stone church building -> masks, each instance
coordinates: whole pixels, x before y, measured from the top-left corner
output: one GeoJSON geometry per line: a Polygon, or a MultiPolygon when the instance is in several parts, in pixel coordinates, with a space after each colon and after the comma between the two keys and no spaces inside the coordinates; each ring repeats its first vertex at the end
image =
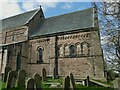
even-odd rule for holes
{"type": "Polygon", "coordinates": [[[60,76],[64,76],[69,74],[69,72],[71,72],[77,77],[84,78],[89,75],[92,78],[100,79],[104,79],[104,64],[103,55],[100,42],[100,36],[98,24],[98,20],[97,11],[94,7],[83,10],[65,14],[57,16],[46,18],[45,17],[41,7],[38,9],[30,11],[14,16],[0,20],[0,65],[1,73],[4,73],[4,66],[8,66],[12,67],[12,70],[26,69],[28,76],[30,76],[37,72],[37,73],[41,74],[42,68],[45,68],[48,76],[52,76],[54,71],[60,76]]]}

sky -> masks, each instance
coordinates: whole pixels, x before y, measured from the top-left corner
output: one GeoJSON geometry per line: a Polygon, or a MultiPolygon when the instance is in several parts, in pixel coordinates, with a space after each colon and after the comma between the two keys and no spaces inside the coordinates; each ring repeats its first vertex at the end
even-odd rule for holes
{"type": "Polygon", "coordinates": [[[42,8],[44,13],[45,17],[49,17],[58,15],[67,13],[76,11],[85,9],[91,7],[92,7],[91,2],[87,2],[91,0],[89,0],[85,2],[75,2],[75,1],[73,2],[69,0],[68,2],[58,2],[57,0],[53,0],[53,2],[49,2],[45,1],[46,2],[42,2],[39,0],[1,0],[0,3],[0,19],[1,19],[13,16],[18,14],[23,13],[27,11],[32,11],[30,10],[38,9],[40,6],[40,4],[42,8]]]}

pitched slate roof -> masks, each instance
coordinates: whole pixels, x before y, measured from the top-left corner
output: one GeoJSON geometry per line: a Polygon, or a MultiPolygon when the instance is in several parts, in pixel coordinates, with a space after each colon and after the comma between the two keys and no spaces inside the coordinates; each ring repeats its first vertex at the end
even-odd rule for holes
{"type": "Polygon", "coordinates": [[[61,15],[48,18],[47,17],[44,21],[42,26],[41,24],[39,28],[38,28],[33,32],[29,34],[29,37],[31,37],[45,35],[53,34],[63,32],[72,31],[74,30],[87,28],[94,27],[94,23],[93,25],[94,19],[93,14],[94,14],[93,12],[93,8],[89,8],[89,9],[78,11],[66,14],[61,15]]]}
{"type": "MultiPolygon", "coordinates": [[[[23,25],[28,22],[25,23],[37,12],[37,9],[36,10],[30,11],[29,12],[26,12],[15,16],[12,16],[13,17],[5,18],[5,19],[0,20],[1,23],[0,23],[0,26],[1,26],[2,30],[7,30],[7,29],[11,29],[15,27],[18,27],[23,25]],[[2,24],[2,25],[1,24],[2,24]]],[[[1,29],[0,30],[1,30],[1,29]]]]}

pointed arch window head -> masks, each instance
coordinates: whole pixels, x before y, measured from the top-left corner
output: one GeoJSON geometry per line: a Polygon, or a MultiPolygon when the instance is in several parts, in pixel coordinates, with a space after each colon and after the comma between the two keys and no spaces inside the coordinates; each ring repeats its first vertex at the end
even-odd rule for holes
{"type": "Polygon", "coordinates": [[[68,56],[69,54],[69,45],[65,44],[64,47],[64,56],[68,56]]]}
{"type": "Polygon", "coordinates": [[[69,47],[69,51],[70,51],[69,55],[73,57],[74,56],[76,55],[76,51],[77,49],[75,45],[70,45],[69,47]]]}
{"type": "Polygon", "coordinates": [[[89,43],[85,42],[81,43],[81,49],[82,55],[87,56],[91,55],[90,54],[90,47],[89,43]]]}
{"type": "Polygon", "coordinates": [[[44,49],[42,47],[38,47],[37,49],[38,53],[38,59],[37,63],[43,63],[43,55],[44,49]]]}
{"type": "Polygon", "coordinates": [[[17,37],[16,39],[16,32],[13,32],[12,35],[12,41],[16,41],[17,37]]]}

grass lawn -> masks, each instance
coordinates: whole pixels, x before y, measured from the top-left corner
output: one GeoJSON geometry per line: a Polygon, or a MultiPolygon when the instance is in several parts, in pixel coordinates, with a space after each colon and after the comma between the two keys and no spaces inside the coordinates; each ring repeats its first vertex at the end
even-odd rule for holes
{"type": "MultiPolygon", "coordinates": [[[[49,80],[42,82],[42,85],[43,89],[41,90],[62,90],[62,88],[56,88],[58,89],[54,88],[49,88],[52,82],[53,83],[60,83],[62,86],[63,80],[62,78],[57,79],[49,78],[47,79],[49,80]]],[[[113,90],[115,89],[101,87],[89,87],[83,86],[79,84],[77,85],[76,86],[76,90],[113,90]]],[[[17,87],[10,89],[5,89],[5,83],[2,83],[2,81],[0,81],[0,90],[21,90],[25,90],[25,88],[17,88],[17,87]],[[4,89],[2,89],[2,88],[3,88],[4,89]]]]}
{"type": "Polygon", "coordinates": [[[0,90],[2,89],[2,81],[0,81],[0,90]]]}

